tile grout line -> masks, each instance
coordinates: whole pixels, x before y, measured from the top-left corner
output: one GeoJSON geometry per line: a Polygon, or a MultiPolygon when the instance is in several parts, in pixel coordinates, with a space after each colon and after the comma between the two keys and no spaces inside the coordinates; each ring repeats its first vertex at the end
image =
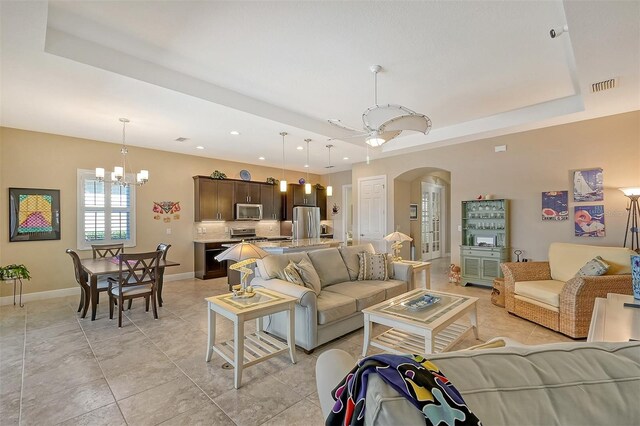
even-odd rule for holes
{"type": "MultiPolygon", "coordinates": [[[[128,425],[128,423],[122,411],[114,394],[108,379],[96,355],[91,343],[88,338],[82,324],[76,314],[76,320],[78,323],[86,340],[97,364],[101,371],[103,377],[107,385],[117,407],[121,415],[124,422],[128,425]]],[[[95,409],[88,412],[94,411],[97,409],[105,407],[110,404],[106,404],[105,406],[99,407],[95,409]]]]}
{"type": "Polygon", "coordinates": [[[24,333],[23,350],[22,364],[21,379],[20,399],[19,408],[19,412],[18,425],[22,424],[22,411],[24,388],[24,381],[26,358],[26,354],[27,332],[27,324],[28,306],[25,305],[24,333]]]}

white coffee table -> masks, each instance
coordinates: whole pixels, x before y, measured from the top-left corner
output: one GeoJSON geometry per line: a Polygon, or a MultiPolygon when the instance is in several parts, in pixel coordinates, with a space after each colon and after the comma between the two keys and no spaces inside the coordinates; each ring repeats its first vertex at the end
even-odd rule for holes
{"type": "Polygon", "coordinates": [[[289,296],[265,289],[258,289],[254,297],[246,299],[239,299],[233,298],[232,294],[210,297],[205,299],[208,303],[208,335],[206,361],[209,362],[214,350],[234,368],[234,386],[237,390],[241,385],[242,369],[288,351],[292,362],[296,364],[295,353],[295,304],[297,299],[289,296]],[[263,332],[262,317],[282,311],[288,311],[289,324],[286,344],[263,332]],[[234,339],[219,343],[215,343],[216,313],[232,321],[234,325],[234,339]],[[258,322],[256,332],[244,336],[244,322],[254,319],[258,322]]]}
{"type": "Polygon", "coordinates": [[[604,298],[596,298],[587,339],[588,342],[627,342],[632,339],[635,340],[640,340],[640,308],[630,307],[625,307],[624,303],[635,304],[640,304],[640,300],[634,300],[634,296],[610,293],[604,298]]]}
{"type": "Polygon", "coordinates": [[[442,292],[422,289],[416,289],[363,310],[364,318],[364,340],[362,356],[366,356],[369,345],[381,348],[387,351],[395,353],[411,353],[426,354],[444,352],[454,345],[472,330],[478,339],[477,302],[478,298],[442,292]],[[413,311],[402,304],[425,294],[440,298],[440,301],[423,310],[413,311]],[[373,323],[385,325],[392,328],[377,336],[372,338],[371,333],[373,323]],[[467,315],[469,317],[470,325],[455,322],[467,315]]]}

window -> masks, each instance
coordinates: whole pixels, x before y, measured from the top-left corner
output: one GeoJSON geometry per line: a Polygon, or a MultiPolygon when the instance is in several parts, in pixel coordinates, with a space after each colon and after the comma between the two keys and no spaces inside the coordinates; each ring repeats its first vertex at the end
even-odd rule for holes
{"type": "Polygon", "coordinates": [[[101,182],[96,179],[94,171],[86,170],[78,170],[78,249],[89,249],[94,244],[124,243],[128,247],[136,245],[135,226],[135,186],[126,186],[114,185],[107,181],[101,182]]]}

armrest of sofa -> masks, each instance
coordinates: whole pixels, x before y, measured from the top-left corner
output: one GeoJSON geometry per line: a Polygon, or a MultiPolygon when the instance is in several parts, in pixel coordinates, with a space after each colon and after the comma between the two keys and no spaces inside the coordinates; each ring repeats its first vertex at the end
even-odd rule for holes
{"type": "Polygon", "coordinates": [[[623,274],[621,275],[613,275],[593,276],[575,277],[567,281],[560,294],[560,331],[575,338],[586,337],[593,312],[596,297],[606,298],[608,293],[628,294],[629,295],[633,294],[632,285],[632,279],[630,274],[623,274]]]}
{"type": "Polygon", "coordinates": [[[294,284],[277,278],[269,279],[267,280],[256,276],[251,282],[251,286],[260,286],[298,299],[299,304],[306,307],[311,305],[311,297],[314,301],[313,305],[315,306],[315,300],[316,296],[312,289],[299,285],[294,284]]]}
{"type": "Polygon", "coordinates": [[[413,277],[413,266],[409,264],[398,262],[394,262],[392,263],[394,270],[395,279],[405,281],[408,283],[408,289],[411,290],[414,288],[413,277]]]}
{"type": "Polygon", "coordinates": [[[507,262],[500,265],[504,276],[505,296],[505,307],[508,312],[513,312],[515,308],[514,293],[515,282],[542,280],[552,280],[549,262],[507,262]]]}

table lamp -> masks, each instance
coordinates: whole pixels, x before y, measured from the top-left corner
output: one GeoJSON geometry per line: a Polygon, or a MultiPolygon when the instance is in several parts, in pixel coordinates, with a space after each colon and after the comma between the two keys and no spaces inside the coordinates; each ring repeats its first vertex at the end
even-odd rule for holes
{"type": "Polygon", "coordinates": [[[639,224],[640,210],[638,200],[640,197],[640,187],[631,187],[627,188],[619,188],[630,200],[630,204],[628,208],[628,215],[624,240],[623,247],[626,247],[627,242],[627,238],[631,233],[631,249],[637,252],[640,250],[639,237],[638,238],[639,230],[638,228],[639,224]]]}
{"type": "Polygon", "coordinates": [[[402,243],[406,241],[412,241],[413,239],[407,235],[398,231],[396,231],[384,237],[384,241],[392,241],[393,243],[391,247],[393,251],[393,262],[401,261],[402,259],[400,256],[400,251],[402,247],[402,243]]]}
{"type": "Polygon", "coordinates": [[[229,266],[229,269],[239,271],[241,274],[241,284],[244,295],[248,295],[246,290],[247,286],[247,277],[254,272],[246,266],[255,263],[257,259],[261,259],[268,255],[268,253],[260,248],[248,242],[243,241],[229,248],[214,258],[218,261],[230,260],[238,262],[229,266]]]}

